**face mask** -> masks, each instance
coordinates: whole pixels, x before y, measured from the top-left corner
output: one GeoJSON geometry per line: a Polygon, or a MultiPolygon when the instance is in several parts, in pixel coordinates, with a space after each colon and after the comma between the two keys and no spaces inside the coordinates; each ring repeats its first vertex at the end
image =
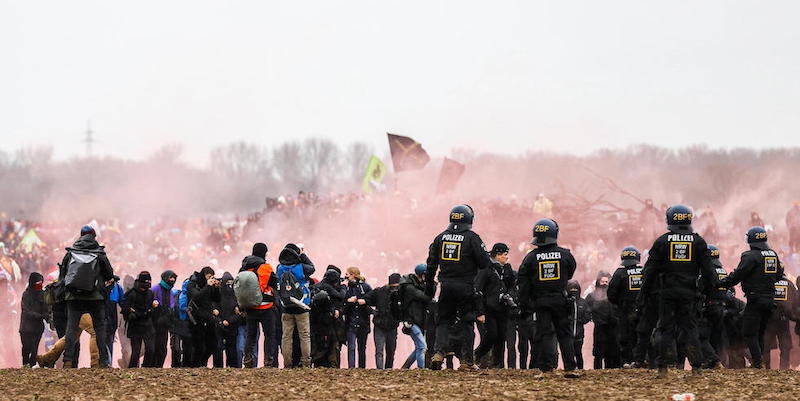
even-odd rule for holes
{"type": "Polygon", "coordinates": [[[35,283],[33,288],[37,291],[42,291],[43,289],[43,282],[38,282],[36,283],[35,283]]]}
{"type": "Polygon", "coordinates": [[[150,287],[149,283],[145,282],[141,283],[139,283],[139,289],[141,290],[145,290],[149,288],[150,287]]]}
{"type": "Polygon", "coordinates": [[[574,297],[578,297],[577,296],[579,292],[577,291],[569,291],[569,294],[574,297]]]}

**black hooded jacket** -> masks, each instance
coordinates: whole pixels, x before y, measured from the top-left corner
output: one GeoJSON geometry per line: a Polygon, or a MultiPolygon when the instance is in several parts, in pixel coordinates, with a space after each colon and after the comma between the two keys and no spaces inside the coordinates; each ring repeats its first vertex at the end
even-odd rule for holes
{"type": "Polygon", "coordinates": [[[339,272],[330,268],[325,273],[323,280],[314,285],[317,291],[324,291],[328,294],[332,307],[342,313],[344,308],[344,304],[347,297],[347,287],[341,283],[341,276],[339,272]]]}
{"type": "Polygon", "coordinates": [[[581,292],[581,286],[577,281],[572,280],[567,283],[567,291],[569,295],[571,309],[570,318],[570,328],[573,335],[576,340],[583,340],[585,335],[584,325],[592,321],[592,316],[591,309],[587,301],[580,296],[581,292]]]}
{"type": "Polygon", "coordinates": [[[204,276],[199,272],[195,272],[191,276],[187,285],[187,295],[189,304],[192,308],[192,314],[198,324],[205,323],[212,323],[214,319],[212,312],[216,304],[221,301],[219,287],[209,286],[204,276]]]}
{"type": "Polygon", "coordinates": [[[595,284],[595,289],[587,295],[586,300],[591,308],[592,318],[596,325],[616,324],[616,318],[614,305],[608,300],[608,287],[602,287],[599,285],[601,277],[609,277],[609,274],[601,271],[598,275],[595,284]]]}
{"type": "Polygon", "coordinates": [[[88,234],[81,237],[74,243],[72,247],[66,248],[66,253],[59,267],[59,281],[63,281],[66,276],[67,270],[72,258],[70,252],[73,251],[96,254],[98,255],[98,275],[94,291],[86,293],[80,293],[69,288],[65,289],[65,300],[100,301],[104,301],[105,291],[105,287],[104,283],[114,278],[113,269],[107,257],[103,246],[99,245],[93,234],[88,234]]]}
{"type": "Polygon", "coordinates": [[[43,291],[34,289],[34,283],[43,281],[43,276],[35,272],[30,274],[28,287],[23,291],[21,306],[21,317],[19,333],[42,333],[44,329],[44,321],[49,320],[49,309],[44,300],[43,291]]]}
{"type": "Polygon", "coordinates": [[[427,310],[432,301],[431,297],[425,295],[425,286],[415,274],[411,273],[401,278],[400,285],[400,294],[402,299],[403,313],[403,320],[423,328],[425,327],[426,315],[427,310]]]}
{"type": "Polygon", "coordinates": [[[129,338],[141,338],[156,334],[152,318],[154,294],[150,288],[141,288],[137,279],[132,289],[125,293],[125,299],[122,314],[126,322],[126,333],[129,338]]]}
{"type": "Polygon", "coordinates": [[[510,310],[507,306],[500,301],[500,295],[509,293],[508,289],[516,286],[513,270],[510,264],[502,265],[498,263],[493,263],[492,267],[485,269],[479,271],[475,278],[475,290],[482,294],[481,302],[484,312],[494,314],[507,314],[510,310]]]}
{"type": "Polygon", "coordinates": [[[236,313],[235,309],[238,305],[232,285],[225,284],[233,280],[233,276],[229,273],[225,272],[222,277],[222,282],[219,289],[220,297],[220,301],[218,309],[220,313],[218,317],[222,330],[230,333],[238,330],[238,327],[243,323],[243,319],[241,315],[236,313]],[[222,325],[222,321],[228,321],[229,325],[227,326],[222,325]]]}

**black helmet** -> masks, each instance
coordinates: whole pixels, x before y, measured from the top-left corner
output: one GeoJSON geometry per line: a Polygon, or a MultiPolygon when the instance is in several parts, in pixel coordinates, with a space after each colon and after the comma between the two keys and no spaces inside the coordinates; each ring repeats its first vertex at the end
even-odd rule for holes
{"type": "Polygon", "coordinates": [[[450,218],[451,228],[456,229],[463,228],[470,229],[474,219],[474,211],[470,206],[466,205],[456,205],[451,209],[450,214],[450,218]]]}
{"type": "Polygon", "coordinates": [[[533,230],[533,239],[532,244],[539,246],[553,244],[557,243],[559,228],[557,223],[551,219],[539,219],[534,225],[533,230]]]}
{"type": "Polygon", "coordinates": [[[719,259],[720,257],[720,251],[718,247],[714,245],[709,244],[707,246],[710,252],[710,257],[713,259],[719,259]]]}
{"type": "Polygon", "coordinates": [[[746,234],[747,243],[752,245],[753,244],[757,244],[766,243],[768,238],[767,232],[763,227],[755,226],[749,229],[746,234]]]}
{"type": "Polygon", "coordinates": [[[720,251],[718,247],[714,245],[709,244],[707,247],[709,251],[710,257],[713,264],[721,267],[720,255],[720,251]]]}
{"type": "Polygon", "coordinates": [[[692,209],[684,205],[676,205],[667,209],[666,216],[666,223],[670,231],[683,234],[692,234],[692,229],[691,227],[693,214],[692,209]]]}
{"type": "Polygon", "coordinates": [[[621,265],[626,267],[629,266],[635,266],[639,264],[641,260],[641,252],[636,248],[632,246],[628,246],[623,249],[621,253],[621,265]]]}

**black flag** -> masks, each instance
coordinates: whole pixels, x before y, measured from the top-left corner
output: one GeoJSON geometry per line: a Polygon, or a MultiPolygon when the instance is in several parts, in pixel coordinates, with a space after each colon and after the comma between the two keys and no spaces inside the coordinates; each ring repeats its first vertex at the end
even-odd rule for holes
{"type": "Polygon", "coordinates": [[[465,170],[465,165],[449,158],[444,158],[438,183],[436,192],[440,194],[452,191],[457,185],[465,170]]]}
{"type": "Polygon", "coordinates": [[[418,170],[424,168],[430,160],[430,158],[422,146],[411,138],[387,133],[394,169],[395,172],[418,170]]]}

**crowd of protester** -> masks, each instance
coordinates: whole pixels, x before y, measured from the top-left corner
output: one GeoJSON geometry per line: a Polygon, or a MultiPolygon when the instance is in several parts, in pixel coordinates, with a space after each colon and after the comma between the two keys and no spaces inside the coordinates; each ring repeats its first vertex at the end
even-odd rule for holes
{"type": "MultiPolygon", "coordinates": [[[[386,246],[377,250],[370,244],[346,250],[350,259],[374,262],[387,268],[316,266],[301,242],[280,244],[271,253],[266,243],[255,240],[276,222],[291,220],[291,230],[284,230],[287,238],[301,238],[307,224],[343,219],[366,208],[381,209],[382,199],[350,194],[301,194],[267,199],[264,209],[245,218],[158,219],[146,222],[96,221],[83,228],[77,244],[73,225],[10,219],[0,221],[0,289],[9,317],[19,321],[23,365],[53,367],[61,356],[65,366],[76,366],[80,347],[76,344],[82,330],[90,334],[90,366],[149,367],[191,367],[210,366],[247,367],[264,366],[367,367],[367,348],[373,350],[377,368],[429,366],[436,314],[436,301],[425,293],[425,266],[414,259],[420,253],[401,241],[378,241],[386,246]],[[68,293],[52,283],[62,281],[69,261],[63,249],[101,249],[95,238],[108,249],[108,269],[103,269],[100,294],[82,294],[78,300],[98,303],[76,309],[74,321],[68,320],[68,293]],[[265,295],[263,304],[241,308],[234,285],[242,271],[254,273],[265,295]],[[412,354],[394,364],[399,331],[414,345],[412,354]],[[282,293],[283,283],[300,287],[302,293],[294,297],[282,293]],[[278,262],[273,268],[267,261],[269,252],[278,262]],[[345,347],[347,364],[340,360],[345,347]],[[114,356],[115,342],[121,354],[114,356]],[[42,336],[50,338],[41,345],[42,336]]],[[[635,214],[608,213],[607,220],[619,223],[595,236],[570,238],[575,257],[584,274],[571,285],[575,308],[573,336],[577,350],[583,347],[583,325],[592,322],[592,351],[594,368],[623,367],[633,347],[620,316],[621,306],[606,292],[623,245],[651,242],[663,225],[663,211],[649,202],[635,214]]],[[[463,346],[448,353],[448,365],[475,351],[475,364],[485,367],[531,368],[534,318],[520,311],[515,269],[502,262],[501,285],[485,278],[477,284],[490,287],[484,306],[501,318],[490,321],[458,322],[477,326],[481,343],[474,338],[452,339],[463,346]],[[508,303],[497,304],[494,296],[507,295],[508,303]]],[[[559,205],[541,195],[531,203],[512,199],[485,199],[474,202],[475,209],[486,211],[480,218],[493,223],[483,236],[509,239],[491,248],[493,261],[511,254],[525,255],[530,249],[530,237],[508,234],[505,228],[540,216],[559,215],[559,205]]],[[[744,367],[748,357],[741,331],[742,301],[732,294],[725,299],[724,351],[719,358],[726,367],[744,367]]],[[[769,231],[793,285],[800,249],[800,204],[795,203],[786,215],[786,232],[769,231]]],[[[720,223],[708,207],[699,213],[698,223],[709,242],[720,243],[723,254],[736,245],[728,245],[721,234],[726,228],[767,225],[753,212],[749,221],[720,223]]],[[[774,345],[781,348],[781,367],[789,365],[793,329],[788,336],[776,330],[774,345]]],[[[793,297],[788,308],[775,318],[785,323],[800,318],[793,297]]],[[[341,249],[320,247],[313,259],[335,261],[341,249]]],[[[406,199],[408,214],[427,212],[413,199],[406,199]]]]}

